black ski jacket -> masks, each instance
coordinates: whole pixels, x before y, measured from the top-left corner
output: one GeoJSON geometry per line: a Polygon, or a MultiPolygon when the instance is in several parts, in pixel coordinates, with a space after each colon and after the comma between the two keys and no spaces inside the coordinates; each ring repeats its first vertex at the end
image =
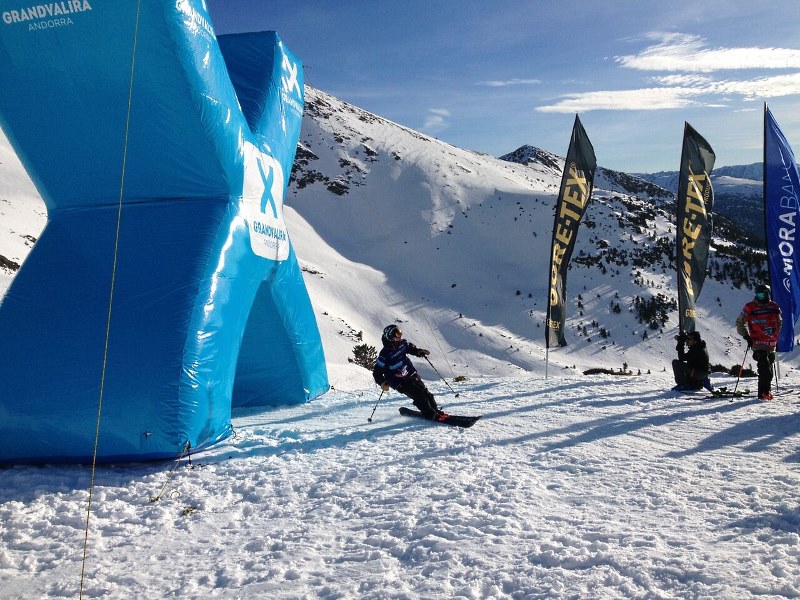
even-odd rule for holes
{"type": "Polygon", "coordinates": [[[399,390],[401,386],[418,372],[406,354],[414,356],[423,356],[428,352],[422,351],[413,344],[401,339],[399,343],[383,347],[379,354],[373,369],[373,377],[378,386],[387,383],[395,390],[399,390]]]}
{"type": "Polygon", "coordinates": [[[678,352],[678,358],[692,368],[691,379],[705,379],[710,374],[710,361],[706,343],[704,339],[691,345],[687,350],[683,343],[679,342],[676,348],[678,352]]]}

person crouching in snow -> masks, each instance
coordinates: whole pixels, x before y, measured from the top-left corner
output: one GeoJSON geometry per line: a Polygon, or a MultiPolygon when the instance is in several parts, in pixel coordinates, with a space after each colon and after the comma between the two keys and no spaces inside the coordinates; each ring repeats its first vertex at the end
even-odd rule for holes
{"type": "Polygon", "coordinates": [[[414,366],[407,355],[424,357],[430,354],[428,350],[419,348],[402,338],[402,331],[395,325],[388,325],[383,329],[382,340],[383,347],[378,356],[373,369],[373,378],[383,391],[388,391],[390,387],[412,399],[414,405],[427,418],[435,420],[445,414],[439,408],[434,397],[426,387],[414,366]]]}
{"type": "Polygon", "coordinates": [[[713,392],[709,377],[710,369],[709,353],[706,346],[706,342],[702,340],[699,332],[695,331],[687,333],[683,332],[677,337],[677,345],[678,359],[673,360],[672,364],[676,385],[673,390],[680,391],[699,390],[703,388],[713,392]],[[688,344],[688,350],[684,348],[688,344]]]}

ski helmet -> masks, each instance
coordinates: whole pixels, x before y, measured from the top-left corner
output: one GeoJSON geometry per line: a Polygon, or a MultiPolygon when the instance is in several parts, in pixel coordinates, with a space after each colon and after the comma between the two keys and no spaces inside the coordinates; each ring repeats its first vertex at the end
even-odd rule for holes
{"type": "Polygon", "coordinates": [[[763,284],[759,284],[755,289],[755,296],[757,300],[762,301],[768,301],[771,297],[771,289],[769,285],[763,284]]]}
{"type": "Polygon", "coordinates": [[[397,338],[403,336],[401,331],[396,325],[392,324],[385,327],[383,331],[382,338],[382,342],[385,344],[389,344],[395,342],[397,338]]]}

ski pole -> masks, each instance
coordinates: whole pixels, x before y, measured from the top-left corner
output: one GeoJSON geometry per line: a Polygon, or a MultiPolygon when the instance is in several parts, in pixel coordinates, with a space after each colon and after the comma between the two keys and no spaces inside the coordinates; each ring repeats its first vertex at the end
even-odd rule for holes
{"type": "Polygon", "coordinates": [[[455,397],[459,397],[459,393],[455,392],[455,391],[449,384],[446,380],[438,371],[433,365],[427,357],[426,355],[424,358],[442,380],[447,386],[450,390],[450,391],[454,393],[455,397]]]}
{"type": "Polygon", "coordinates": [[[734,388],[734,393],[735,393],[738,387],[741,376],[742,376],[743,368],[750,346],[748,345],[746,349],[745,354],[743,358],[742,363],[739,370],[736,384],[734,388]]]}
{"type": "Polygon", "coordinates": [[[372,418],[374,415],[376,411],[378,404],[380,401],[383,395],[384,391],[385,390],[381,389],[381,392],[377,401],[373,409],[372,413],[368,419],[368,422],[372,423],[372,418]]]}
{"type": "Polygon", "coordinates": [[[773,379],[775,383],[776,393],[779,393],[779,388],[780,372],[779,361],[777,355],[778,354],[774,354],[775,358],[774,362],[773,375],[773,379]]]}

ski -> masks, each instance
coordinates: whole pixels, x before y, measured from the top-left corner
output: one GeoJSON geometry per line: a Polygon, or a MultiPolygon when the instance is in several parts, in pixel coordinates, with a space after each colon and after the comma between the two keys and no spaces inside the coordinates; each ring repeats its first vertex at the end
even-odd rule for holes
{"type": "Polygon", "coordinates": [[[704,389],[694,389],[676,390],[674,389],[670,391],[672,391],[676,392],[680,394],[692,396],[704,393],[704,389]]]}
{"type": "Polygon", "coordinates": [[[414,417],[426,420],[464,428],[468,428],[475,424],[482,416],[470,416],[445,414],[443,418],[436,420],[424,417],[421,412],[405,407],[399,407],[399,413],[405,416],[414,417]]]}
{"type": "Polygon", "coordinates": [[[739,390],[729,390],[725,387],[721,387],[712,391],[711,395],[707,395],[705,399],[722,398],[737,398],[745,396],[751,393],[749,389],[739,390]]]}

